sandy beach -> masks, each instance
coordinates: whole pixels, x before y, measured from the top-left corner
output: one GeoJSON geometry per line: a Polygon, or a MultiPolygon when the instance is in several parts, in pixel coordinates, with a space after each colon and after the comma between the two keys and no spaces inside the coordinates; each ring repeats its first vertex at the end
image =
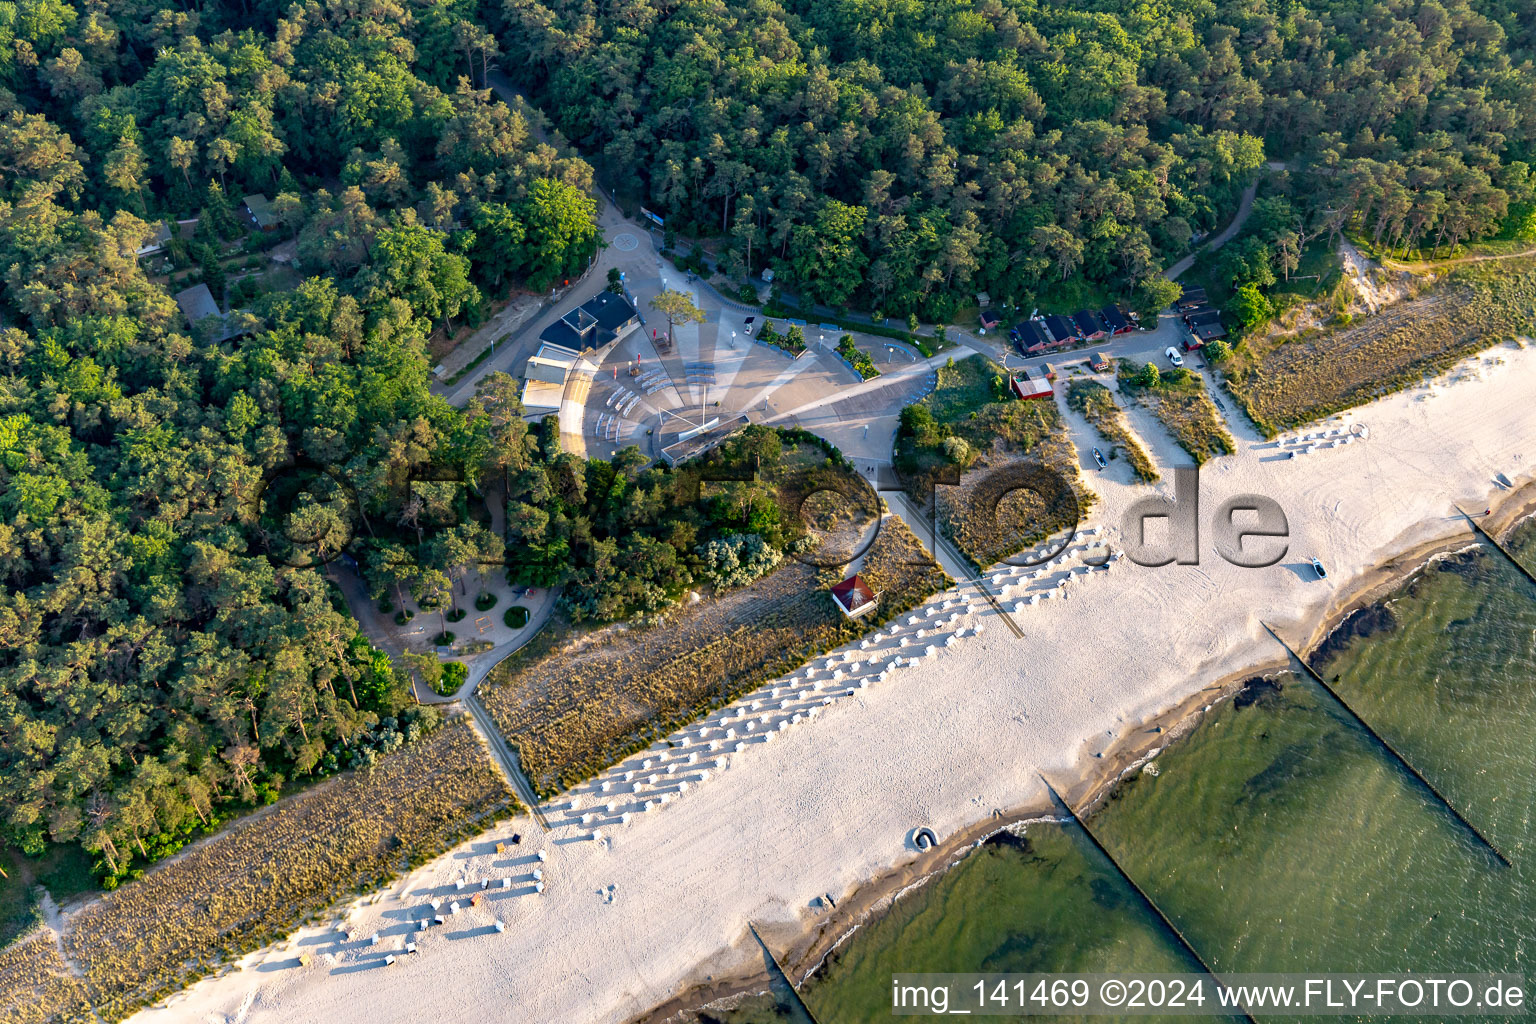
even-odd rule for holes
{"type": "MultiPolygon", "coordinates": [[[[1100,499],[1085,527],[1097,530],[1044,570],[1004,568],[988,575],[1024,637],[1017,638],[971,584],[941,594],[862,644],[812,663],[551,803],[547,835],[526,817],[506,823],[320,923],[133,1018],[135,1022],[463,1021],[622,1022],[728,991],[764,967],[747,922],[801,968],[817,961],[859,908],[954,857],[956,846],[1045,805],[1042,772],[1076,801],[1090,800],[1133,759],[1166,742],[1186,718],[1248,675],[1286,663],[1263,621],[1302,650],[1343,610],[1379,590],[1434,548],[1473,539],[1455,504],[1474,512],[1523,500],[1536,472],[1536,351],[1508,345],[1468,360],[1437,380],[1298,432],[1329,435],[1292,459],[1292,446],[1238,433],[1238,453],[1209,462],[1201,472],[1199,565],[1148,568],[1120,559],[1097,571],[1083,561],[1101,541],[1119,548],[1122,513],[1138,497],[1172,490],[1171,466],[1189,462],[1166,438],[1143,433],[1165,479],[1154,487],[1132,483],[1124,459],[1083,475],[1100,499]],[[1218,556],[1209,523],[1221,501],[1245,492],[1271,496],[1287,514],[1289,553],[1269,569],[1239,569],[1218,556]],[[417,920],[465,904],[445,925],[419,933],[417,920]],[[918,827],[933,829],[942,848],[921,852],[911,838],[918,827]],[[363,938],[349,943],[335,931],[339,919],[363,938]],[[1312,557],[1327,565],[1327,581],[1314,578],[1312,557]],[[522,843],[496,852],[516,832],[522,843]],[[477,907],[467,904],[491,880],[477,907]]],[[[1081,447],[1087,436],[1080,420],[1068,417],[1081,447]]]]}

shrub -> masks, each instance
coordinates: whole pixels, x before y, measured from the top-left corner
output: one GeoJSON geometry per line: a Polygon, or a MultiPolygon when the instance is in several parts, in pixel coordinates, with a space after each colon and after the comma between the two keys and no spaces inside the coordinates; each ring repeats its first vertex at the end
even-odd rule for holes
{"type": "Polygon", "coordinates": [[[865,380],[879,376],[879,372],[868,355],[856,346],[851,335],[845,334],[838,340],[837,353],[865,380]]]}
{"type": "Polygon", "coordinates": [[[457,692],[467,678],[467,668],[463,663],[455,661],[444,662],[443,669],[438,688],[438,692],[443,695],[451,695],[457,692]]]}
{"type": "Polygon", "coordinates": [[[952,462],[958,465],[966,465],[971,453],[971,448],[964,438],[952,436],[944,439],[943,450],[946,457],[952,462]]]}
{"type": "Polygon", "coordinates": [[[503,618],[505,625],[511,628],[519,629],[527,625],[529,618],[529,611],[526,607],[519,605],[512,605],[506,609],[503,618]]]}
{"type": "Polygon", "coordinates": [[[1149,376],[1145,371],[1153,366],[1137,368],[1130,361],[1122,361],[1120,371],[1121,392],[1149,409],[1164,425],[1198,465],[1219,454],[1230,454],[1236,451],[1235,442],[1225,428],[1198,375],[1186,369],[1173,370],[1164,375],[1150,375],[1158,382],[1148,385],[1143,383],[1149,376]]]}
{"type": "Polygon", "coordinates": [[[701,561],[700,574],[719,589],[727,589],[745,585],[761,577],[778,565],[782,557],[781,553],[769,545],[759,533],[741,533],[710,541],[698,550],[701,561]]]}
{"type": "Polygon", "coordinates": [[[498,595],[488,592],[482,592],[476,597],[475,604],[476,610],[483,612],[492,608],[498,603],[498,595]]]}
{"type": "Polygon", "coordinates": [[[463,620],[467,614],[466,609],[455,608],[446,613],[445,617],[446,621],[456,623],[463,620]]]}
{"type": "Polygon", "coordinates": [[[451,631],[444,631],[432,637],[432,643],[436,646],[444,647],[451,646],[454,642],[456,638],[456,634],[451,631]]]}
{"type": "Polygon", "coordinates": [[[1268,321],[1275,314],[1274,306],[1255,284],[1243,284],[1236,292],[1229,306],[1229,311],[1243,330],[1250,330],[1268,321]]]}

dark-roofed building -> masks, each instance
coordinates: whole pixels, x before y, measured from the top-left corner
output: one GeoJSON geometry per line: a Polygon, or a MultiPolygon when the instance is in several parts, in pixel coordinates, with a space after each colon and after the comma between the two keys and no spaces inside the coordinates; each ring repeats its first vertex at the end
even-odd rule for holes
{"type": "Polygon", "coordinates": [[[1175,308],[1180,312],[1200,306],[1208,303],[1207,295],[1204,287],[1187,287],[1175,304],[1175,308]]]}
{"type": "Polygon", "coordinates": [[[210,330],[209,341],[221,342],[250,332],[233,324],[233,320],[242,318],[233,318],[222,313],[207,284],[199,284],[175,294],[174,299],[188,321],[189,326],[195,327],[213,317],[218,324],[210,330]]]}
{"type": "Polygon", "coordinates": [[[241,211],[249,224],[263,231],[274,230],[278,225],[270,200],[263,194],[254,194],[243,197],[241,207],[241,211]]]}
{"type": "Polygon", "coordinates": [[[1209,341],[1226,337],[1227,333],[1218,320],[1212,323],[1198,325],[1190,328],[1192,334],[1202,344],[1209,341]]]}
{"type": "Polygon", "coordinates": [[[579,352],[588,348],[596,348],[623,337],[639,324],[638,313],[625,297],[604,291],[579,307],[570,311],[540,334],[541,341],[579,352]]]}
{"type": "Polygon", "coordinates": [[[1077,329],[1067,317],[1054,314],[1044,317],[1044,326],[1055,344],[1068,344],[1078,338],[1077,329]]]}
{"type": "Polygon", "coordinates": [[[1106,372],[1110,370],[1113,364],[1110,356],[1104,352],[1094,352],[1090,358],[1089,363],[1091,369],[1095,372],[1106,372]]]}
{"type": "Polygon", "coordinates": [[[1114,336],[1131,331],[1133,327],[1118,307],[1110,304],[1099,311],[1099,316],[1105,325],[1107,332],[1110,336],[1114,336]]]}
{"type": "Polygon", "coordinates": [[[860,575],[856,574],[834,586],[831,591],[833,598],[844,615],[849,618],[856,618],[874,611],[878,604],[878,596],[860,575]]]}
{"type": "Polygon", "coordinates": [[[1052,340],[1043,327],[1038,321],[1028,320],[1015,326],[1012,331],[1013,339],[1018,350],[1022,353],[1029,354],[1042,352],[1052,344],[1052,340]]]}
{"type": "Polygon", "coordinates": [[[1085,309],[1077,312],[1072,319],[1080,338],[1090,341],[1100,340],[1106,336],[1106,330],[1104,325],[1093,311],[1085,309]]]}
{"type": "Polygon", "coordinates": [[[1207,307],[1186,315],[1184,319],[1187,325],[1193,327],[1220,322],[1221,315],[1219,310],[1207,307]]]}
{"type": "Polygon", "coordinates": [[[995,310],[989,309],[985,309],[980,312],[979,317],[980,326],[984,329],[990,330],[996,328],[1001,322],[1001,315],[995,310]]]}
{"type": "Polygon", "coordinates": [[[162,251],[171,240],[173,236],[171,228],[167,222],[163,220],[154,225],[154,233],[151,239],[137,249],[134,255],[141,256],[154,254],[162,251]]]}
{"type": "Polygon", "coordinates": [[[204,282],[175,294],[175,300],[190,324],[195,324],[209,316],[221,316],[221,312],[208,286],[204,282]]]}

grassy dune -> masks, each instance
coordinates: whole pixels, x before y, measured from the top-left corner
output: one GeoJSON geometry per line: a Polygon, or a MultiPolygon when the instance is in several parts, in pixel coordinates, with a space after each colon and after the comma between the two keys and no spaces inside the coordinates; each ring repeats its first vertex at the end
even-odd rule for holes
{"type": "Polygon", "coordinates": [[[1125,423],[1123,415],[1107,387],[1094,380],[1074,380],[1068,384],[1067,399],[1069,407],[1083,415],[1098,432],[1110,448],[1106,455],[1111,458],[1117,450],[1123,452],[1130,463],[1137,478],[1145,482],[1153,482],[1160,478],[1147,452],[1125,423]]]}
{"type": "Polygon", "coordinates": [[[661,622],[644,629],[615,626],[580,635],[569,632],[531,656],[508,660],[494,670],[479,692],[502,734],[517,749],[521,765],[542,797],[553,796],[766,681],[855,638],[913,606],[948,583],[900,519],[887,517],[865,558],[862,575],[881,596],[879,612],[854,624],[839,614],[827,590],[827,581],[841,574],[791,561],[749,586],[668,613],[661,622]]]}
{"type": "Polygon", "coordinates": [[[1167,371],[1154,386],[1140,383],[1139,374],[1143,367],[1122,359],[1119,372],[1119,386],[1122,394],[1148,408],[1199,466],[1214,456],[1236,452],[1235,442],[1226,429],[1198,374],[1186,369],[1167,371]]]}
{"type": "Polygon", "coordinates": [[[482,829],[488,819],[512,811],[511,794],[476,736],[463,719],[454,719],[366,772],[347,773],[287,800],[155,866],[142,877],[76,911],[68,918],[63,950],[81,971],[79,979],[66,969],[48,933],[40,932],[0,951],[0,1024],[80,1020],[93,1010],[101,1020],[116,1021],[188,985],[225,962],[278,939],[341,900],[379,886],[482,829]]]}
{"type": "Polygon", "coordinates": [[[1353,324],[1265,342],[1248,342],[1223,365],[1228,387],[1255,424],[1268,436],[1368,402],[1442,371],[1467,355],[1517,335],[1536,331],[1536,259],[1512,259],[1459,265],[1420,296],[1393,305],[1353,324]]]}

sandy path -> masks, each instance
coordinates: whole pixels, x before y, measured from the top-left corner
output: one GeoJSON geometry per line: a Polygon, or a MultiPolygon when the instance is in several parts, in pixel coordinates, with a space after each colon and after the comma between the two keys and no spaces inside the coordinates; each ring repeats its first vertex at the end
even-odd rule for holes
{"type": "Polygon", "coordinates": [[[1536,247],[1519,252],[1499,254],[1479,254],[1443,260],[1404,262],[1389,258],[1383,258],[1383,265],[1393,269],[1421,273],[1448,267],[1469,263],[1523,258],[1536,255],[1536,247]]]}
{"type": "MultiPolygon", "coordinates": [[[[703,979],[762,968],[745,926],[752,919],[780,949],[818,923],[817,896],[845,894],[915,859],[910,830],[926,824],[942,838],[1041,797],[1037,769],[1060,781],[1086,775],[1115,741],[1147,732],[1141,723],[1218,679],[1278,657],[1260,619],[1299,643],[1352,581],[1406,548],[1467,531],[1451,504],[1484,507],[1498,472],[1523,485],[1536,468],[1536,352],[1505,347],[1474,360],[1479,372],[1380,401],[1325,429],[1366,422],[1370,439],[1286,459],[1273,442],[1240,442],[1238,455],[1213,460],[1202,472],[1200,565],[1142,568],[1122,559],[1100,574],[1058,566],[1038,578],[1008,573],[1021,640],[979,602],[955,605],[899,629],[830,668],[756,694],[750,734],[739,705],[673,738],[679,745],[636,756],[574,795],[581,806],[551,805],[552,832],[540,839],[523,819],[466,844],[350,910],[346,918],[363,933],[381,932],[377,947],[340,953],[334,936],[313,928],[293,936],[289,947],[319,953],[302,969],[266,950],[243,969],[203,983],[135,1021],[368,1021],[373,1024],[419,1020],[624,1021],[703,979]],[[1218,559],[1209,533],[1211,516],[1222,499],[1245,491],[1271,495],[1285,508],[1293,534],[1287,556],[1269,570],[1241,570],[1218,559]],[[383,952],[399,949],[433,893],[453,900],[457,878],[477,889],[481,878],[511,880],[490,899],[424,934],[420,954],[382,968],[383,952]],[[921,654],[929,643],[940,649],[915,667],[886,670],[893,658],[921,654]],[[525,839],[514,853],[495,854],[493,844],[517,830],[525,839]],[[1328,583],[1313,580],[1306,561],[1316,555],[1330,567],[1328,583]],[[545,892],[534,894],[533,868],[542,870],[545,892]],[[548,862],[533,861],[535,843],[542,843],[548,862]]],[[[1102,499],[1091,519],[1117,544],[1122,510],[1150,490],[1108,474],[1092,475],[1102,499]]]]}

